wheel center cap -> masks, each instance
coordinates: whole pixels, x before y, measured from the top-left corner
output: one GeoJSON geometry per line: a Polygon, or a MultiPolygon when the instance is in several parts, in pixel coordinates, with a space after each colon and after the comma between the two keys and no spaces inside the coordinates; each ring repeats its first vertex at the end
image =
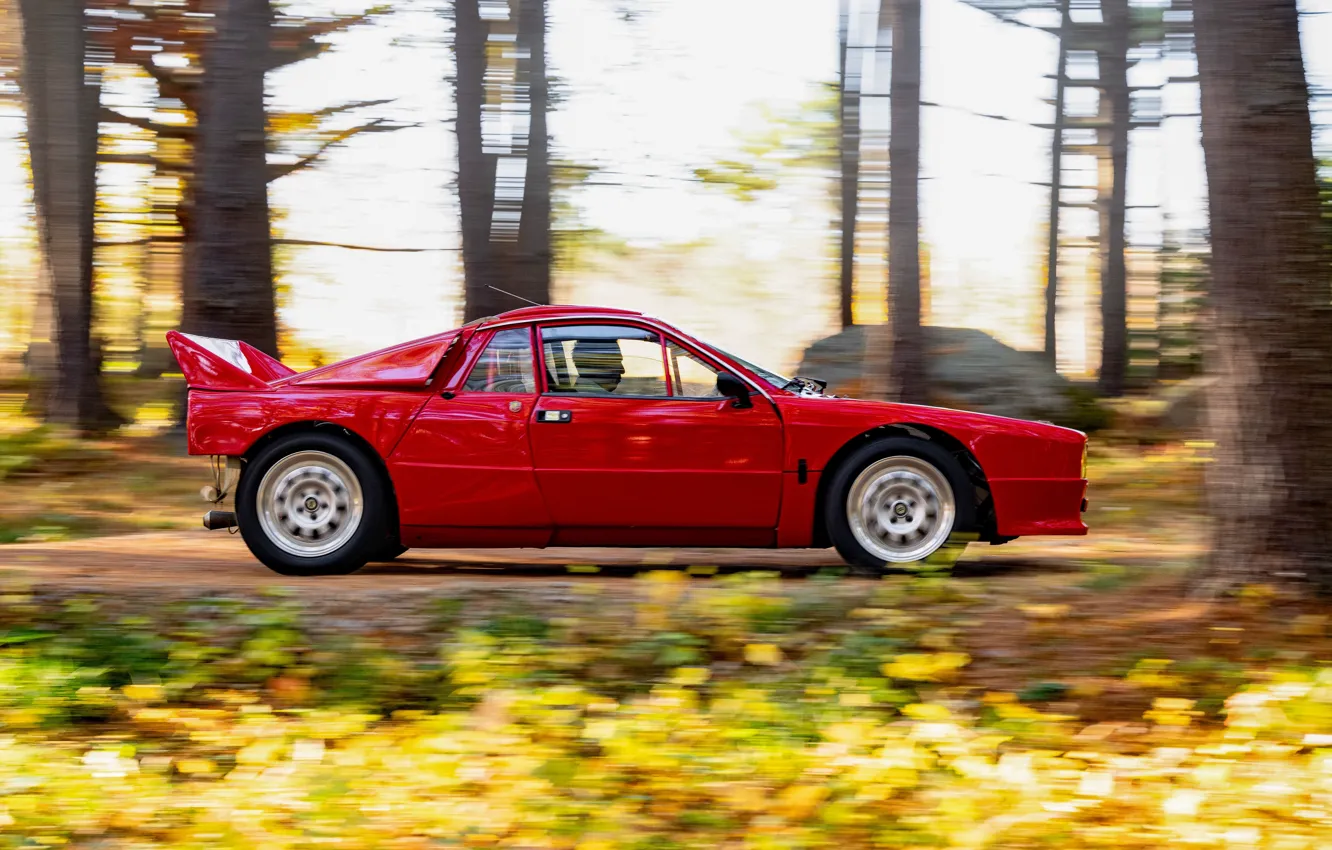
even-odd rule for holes
{"type": "Polygon", "coordinates": [[[901,517],[906,515],[908,509],[906,503],[898,502],[893,509],[896,516],[901,517]]]}
{"type": "Polygon", "coordinates": [[[305,507],[308,511],[313,512],[318,508],[318,501],[313,497],[307,497],[304,503],[305,507]]]}

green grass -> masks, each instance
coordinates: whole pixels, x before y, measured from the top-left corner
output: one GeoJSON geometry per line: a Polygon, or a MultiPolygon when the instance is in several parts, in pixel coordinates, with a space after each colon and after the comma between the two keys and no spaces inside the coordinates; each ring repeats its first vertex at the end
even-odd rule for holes
{"type": "Polygon", "coordinates": [[[202,508],[199,489],[212,480],[207,459],[186,457],[182,439],[157,436],[124,436],[96,440],[76,439],[56,429],[41,426],[0,432],[0,543],[72,539],[140,531],[180,528],[194,525],[202,508]]]}
{"type": "Polygon", "coordinates": [[[39,426],[25,430],[9,433],[0,433],[0,482],[13,478],[44,476],[52,477],[76,476],[82,471],[106,460],[109,455],[108,449],[99,444],[80,440],[46,426],[39,426]]]}

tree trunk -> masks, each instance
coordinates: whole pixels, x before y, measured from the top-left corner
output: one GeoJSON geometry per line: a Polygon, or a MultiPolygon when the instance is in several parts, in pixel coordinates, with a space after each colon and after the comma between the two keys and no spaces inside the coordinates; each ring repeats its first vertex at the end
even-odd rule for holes
{"type": "Polygon", "coordinates": [[[520,90],[525,81],[529,97],[530,128],[526,140],[526,170],[521,203],[515,274],[511,282],[514,287],[503,287],[522,297],[541,304],[549,304],[552,257],[551,217],[552,212],[551,171],[547,114],[549,102],[546,51],[546,0],[520,0],[518,16],[518,51],[517,70],[520,90]]]}
{"type": "Polygon", "coordinates": [[[1302,579],[1332,593],[1332,452],[1327,451],[1327,424],[1332,418],[1332,310],[1329,306],[1329,250],[1323,237],[1296,0],[1213,0],[1195,6],[1202,99],[1203,142],[1209,186],[1213,259],[1209,363],[1215,382],[1209,393],[1209,428],[1216,447],[1206,490],[1212,522],[1212,553],[1198,587],[1214,593],[1253,581],[1302,579]]]}
{"type": "Polygon", "coordinates": [[[1062,189],[1062,176],[1066,103],[1068,42],[1070,31],[1070,0],[1059,0],[1061,17],[1060,40],[1056,72],[1056,90],[1052,139],[1051,182],[1047,263],[1047,277],[1044,298],[1044,357],[1052,367],[1057,365],[1057,332],[1058,278],[1062,189]]]}
{"type": "Polygon", "coordinates": [[[510,0],[502,20],[490,9],[483,20],[480,0],[455,0],[455,30],[458,173],[465,286],[464,318],[468,321],[523,306],[528,301],[544,304],[550,302],[551,234],[551,177],[547,123],[548,89],[545,49],[545,0],[510,0]],[[497,117],[502,104],[514,119],[512,132],[486,120],[489,106],[497,117]],[[491,41],[492,33],[512,38],[491,41]],[[502,51],[499,45],[515,45],[502,51]]]}
{"type": "MultiPolygon", "coordinates": [[[[860,117],[860,100],[861,78],[859,64],[851,59],[851,46],[849,40],[851,31],[850,2],[842,0],[841,22],[839,44],[839,143],[841,172],[839,301],[841,326],[845,329],[854,325],[853,308],[856,235],[858,214],[861,124],[860,117]]],[[[855,54],[857,59],[862,55],[859,51],[855,54]]]]}
{"type": "Polygon", "coordinates": [[[456,68],[455,90],[459,196],[465,295],[464,320],[468,321],[502,312],[501,295],[489,288],[501,282],[490,248],[490,235],[495,183],[495,158],[485,154],[482,135],[487,49],[488,24],[480,20],[479,0],[455,0],[455,46],[456,68]]]}
{"type": "Polygon", "coordinates": [[[267,190],[264,77],[269,61],[272,12],[268,0],[227,0],[218,12],[216,35],[208,50],[203,105],[199,117],[196,193],[192,214],[196,227],[195,256],[186,264],[194,283],[184,286],[184,328],[203,335],[244,340],[270,355],[277,356],[276,318],[267,190]]]}
{"type": "MultiPolygon", "coordinates": [[[[155,224],[148,229],[148,241],[145,247],[145,263],[140,324],[140,362],[134,376],[146,379],[156,379],[166,372],[174,371],[174,360],[165,341],[164,332],[176,324],[179,318],[161,307],[162,303],[170,303],[172,294],[180,293],[183,282],[183,249],[188,245],[189,233],[182,228],[181,236],[161,234],[159,225],[155,224]]],[[[152,193],[150,214],[155,222],[173,219],[179,214],[178,201],[152,193]]],[[[177,172],[168,169],[162,159],[169,141],[159,138],[156,143],[160,155],[156,159],[154,179],[174,179],[177,172]]]]}
{"type": "Polygon", "coordinates": [[[85,70],[85,35],[82,3],[77,0],[22,0],[20,6],[24,30],[24,90],[28,112],[28,136],[33,176],[34,194],[45,281],[49,284],[54,321],[57,366],[54,385],[33,387],[43,397],[39,407],[48,421],[88,432],[111,428],[120,421],[105,403],[100,381],[100,358],[91,336],[93,309],[93,228],[96,192],[96,158],[100,77],[85,70]]]}
{"type": "Polygon", "coordinates": [[[904,402],[923,403],[927,393],[921,324],[921,295],[919,219],[920,97],[921,76],[921,0],[896,0],[892,42],[891,89],[890,191],[888,312],[892,335],[890,374],[893,395],[904,402]]]}
{"type": "Polygon", "coordinates": [[[1128,61],[1127,57],[1130,37],[1128,0],[1103,0],[1102,9],[1110,45],[1098,55],[1104,101],[1102,115],[1109,120],[1108,140],[1109,156],[1102,163],[1100,210],[1102,353],[1099,386],[1102,395],[1115,398],[1124,394],[1128,367],[1126,242],[1127,168],[1131,115],[1131,100],[1127,77],[1128,61]]]}

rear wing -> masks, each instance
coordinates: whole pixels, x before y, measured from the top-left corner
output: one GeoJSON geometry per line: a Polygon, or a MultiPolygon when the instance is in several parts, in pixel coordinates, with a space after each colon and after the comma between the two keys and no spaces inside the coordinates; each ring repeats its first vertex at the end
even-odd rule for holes
{"type": "Polygon", "coordinates": [[[181,369],[189,388],[213,390],[245,390],[268,389],[271,383],[295,375],[295,371],[243,341],[219,339],[172,331],[167,333],[168,344],[181,369]]]}
{"type": "Polygon", "coordinates": [[[167,333],[168,342],[190,389],[221,391],[271,390],[279,385],[331,389],[352,389],[359,388],[421,390],[429,386],[447,356],[460,348],[459,343],[470,336],[470,330],[455,330],[367,354],[299,374],[245,342],[206,337],[174,331],[167,333]]]}

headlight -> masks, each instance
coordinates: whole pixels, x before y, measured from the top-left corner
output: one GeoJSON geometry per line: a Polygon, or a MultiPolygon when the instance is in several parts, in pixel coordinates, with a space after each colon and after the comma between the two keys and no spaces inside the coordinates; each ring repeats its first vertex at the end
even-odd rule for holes
{"type": "Polygon", "coordinates": [[[1081,477],[1085,480],[1088,476],[1088,446],[1084,443],[1081,466],[1081,477]]]}

